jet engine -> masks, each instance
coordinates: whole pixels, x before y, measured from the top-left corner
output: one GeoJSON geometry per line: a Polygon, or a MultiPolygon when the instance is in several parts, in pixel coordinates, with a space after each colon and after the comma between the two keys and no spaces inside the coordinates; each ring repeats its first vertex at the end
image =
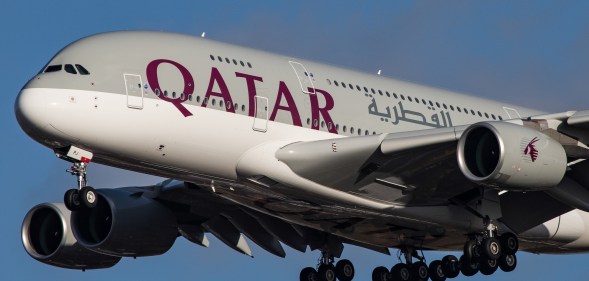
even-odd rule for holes
{"type": "Polygon", "coordinates": [[[499,122],[485,122],[472,125],[465,130],[458,143],[458,163],[463,174],[472,181],[486,186],[500,189],[526,191],[541,190],[556,186],[563,178],[567,165],[567,157],[563,147],[559,142],[540,132],[530,128],[509,123],[499,122]]]}
{"type": "Polygon", "coordinates": [[[72,213],[72,227],[74,235],[80,244],[87,248],[101,253],[119,256],[130,256],[134,257],[160,255],[169,250],[178,236],[178,230],[176,218],[170,210],[151,198],[144,196],[142,192],[132,192],[122,189],[97,189],[98,205],[90,209],[86,208],[72,213]]]}
{"type": "Polygon", "coordinates": [[[111,267],[118,263],[121,257],[106,255],[95,252],[85,248],[77,242],[72,233],[70,225],[70,220],[71,212],[67,209],[63,203],[43,203],[32,208],[26,215],[22,227],[22,241],[25,249],[30,256],[37,260],[47,264],[64,268],[77,269],[98,269],[111,267]]]}

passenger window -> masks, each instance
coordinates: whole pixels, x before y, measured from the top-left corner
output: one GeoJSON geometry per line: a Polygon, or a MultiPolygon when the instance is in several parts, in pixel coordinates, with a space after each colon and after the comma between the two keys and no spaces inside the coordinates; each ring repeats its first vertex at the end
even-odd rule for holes
{"type": "Polygon", "coordinates": [[[70,64],[66,64],[64,68],[64,70],[68,73],[73,74],[77,74],[77,72],[74,67],[74,66],[70,64]]]}
{"type": "Polygon", "coordinates": [[[76,64],[75,66],[78,71],[79,74],[82,75],[88,75],[90,74],[88,70],[85,69],[82,65],[76,64]]]}
{"type": "Polygon", "coordinates": [[[44,72],[46,73],[53,72],[57,72],[62,70],[62,65],[51,65],[47,67],[44,72]]]}

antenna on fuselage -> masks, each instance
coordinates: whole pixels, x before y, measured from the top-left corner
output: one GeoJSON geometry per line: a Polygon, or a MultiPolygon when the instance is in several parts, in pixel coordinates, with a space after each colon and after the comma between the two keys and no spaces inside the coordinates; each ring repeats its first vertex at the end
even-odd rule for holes
{"type": "Polygon", "coordinates": [[[380,77],[381,73],[381,70],[379,69],[377,73],[377,75],[379,75],[380,77]]]}
{"type": "Polygon", "coordinates": [[[204,38],[205,38],[206,32],[202,32],[201,37],[204,38]]]}

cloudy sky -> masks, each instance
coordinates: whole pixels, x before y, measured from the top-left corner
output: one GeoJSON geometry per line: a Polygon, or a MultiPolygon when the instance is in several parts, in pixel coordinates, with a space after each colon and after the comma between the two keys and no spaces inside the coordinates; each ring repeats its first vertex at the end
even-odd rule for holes
{"type": "MultiPolygon", "coordinates": [[[[126,259],[112,269],[82,272],[54,268],[35,261],[26,254],[20,242],[20,226],[25,213],[36,203],[62,200],[63,192],[75,184],[74,178],[66,174],[67,163],[55,158],[51,151],[29,139],[19,128],[14,117],[13,105],[20,88],[61,48],[79,38],[104,31],[144,29],[176,32],[199,35],[204,31],[212,39],[370,72],[382,69],[383,75],[554,112],[588,109],[589,69],[589,2],[583,1],[336,1],[208,1],[215,4],[203,4],[196,1],[45,1],[7,1],[0,4],[0,70],[2,90],[0,116],[2,157],[3,195],[0,199],[0,250],[0,275],[2,280],[119,280],[123,279],[162,280],[294,280],[303,266],[314,266],[319,255],[315,252],[299,253],[288,249],[286,259],[277,258],[254,246],[254,259],[235,253],[213,238],[210,248],[202,248],[180,239],[168,254],[158,257],[126,259]]],[[[512,274],[498,273],[490,277],[475,276],[470,280],[585,280],[589,270],[585,268],[589,255],[560,256],[521,254],[518,268],[512,274]]],[[[91,168],[90,181],[96,187],[114,187],[155,183],[155,178],[96,165],[91,168]]],[[[358,280],[368,280],[372,269],[379,265],[392,266],[397,259],[348,246],[343,255],[355,262],[358,280]]],[[[430,261],[446,253],[425,253],[430,261]]]]}

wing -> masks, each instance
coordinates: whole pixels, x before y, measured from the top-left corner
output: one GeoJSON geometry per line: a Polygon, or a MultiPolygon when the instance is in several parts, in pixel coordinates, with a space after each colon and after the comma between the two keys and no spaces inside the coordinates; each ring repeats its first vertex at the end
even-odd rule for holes
{"type": "MultiPolygon", "coordinates": [[[[368,209],[384,209],[388,206],[399,206],[403,208],[454,205],[463,207],[479,216],[483,216],[476,204],[483,194],[481,186],[489,186],[501,191],[501,214],[497,217],[514,231],[520,233],[575,208],[589,210],[588,180],[582,171],[586,171],[586,165],[580,163],[589,156],[587,127],[589,123],[589,112],[567,112],[527,118],[466,126],[409,132],[292,143],[267,143],[256,148],[244,155],[237,168],[238,175],[253,185],[271,187],[291,196],[322,205],[336,204],[362,206],[368,209]],[[510,174],[509,167],[499,171],[496,182],[489,183],[489,179],[477,181],[477,177],[464,172],[469,164],[462,164],[459,151],[464,144],[459,142],[463,134],[475,132],[475,128],[492,127],[496,137],[504,145],[506,162],[515,161],[530,173],[522,180],[522,173],[510,174]],[[543,163],[534,167],[556,167],[563,172],[559,174],[531,167],[537,160],[548,154],[558,154],[558,147],[564,150],[559,162],[543,163]],[[538,137],[551,141],[539,145],[538,137]],[[534,206],[553,206],[539,210],[534,206]],[[526,155],[532,161],[522,161],[526,155]],[[551,186],[540,186],[551,182],[551,186]],[[545,149],[551,145],[556,148],[545,149]]],[[[402,227],[412,227],[401,223],[402,227]]]]}

